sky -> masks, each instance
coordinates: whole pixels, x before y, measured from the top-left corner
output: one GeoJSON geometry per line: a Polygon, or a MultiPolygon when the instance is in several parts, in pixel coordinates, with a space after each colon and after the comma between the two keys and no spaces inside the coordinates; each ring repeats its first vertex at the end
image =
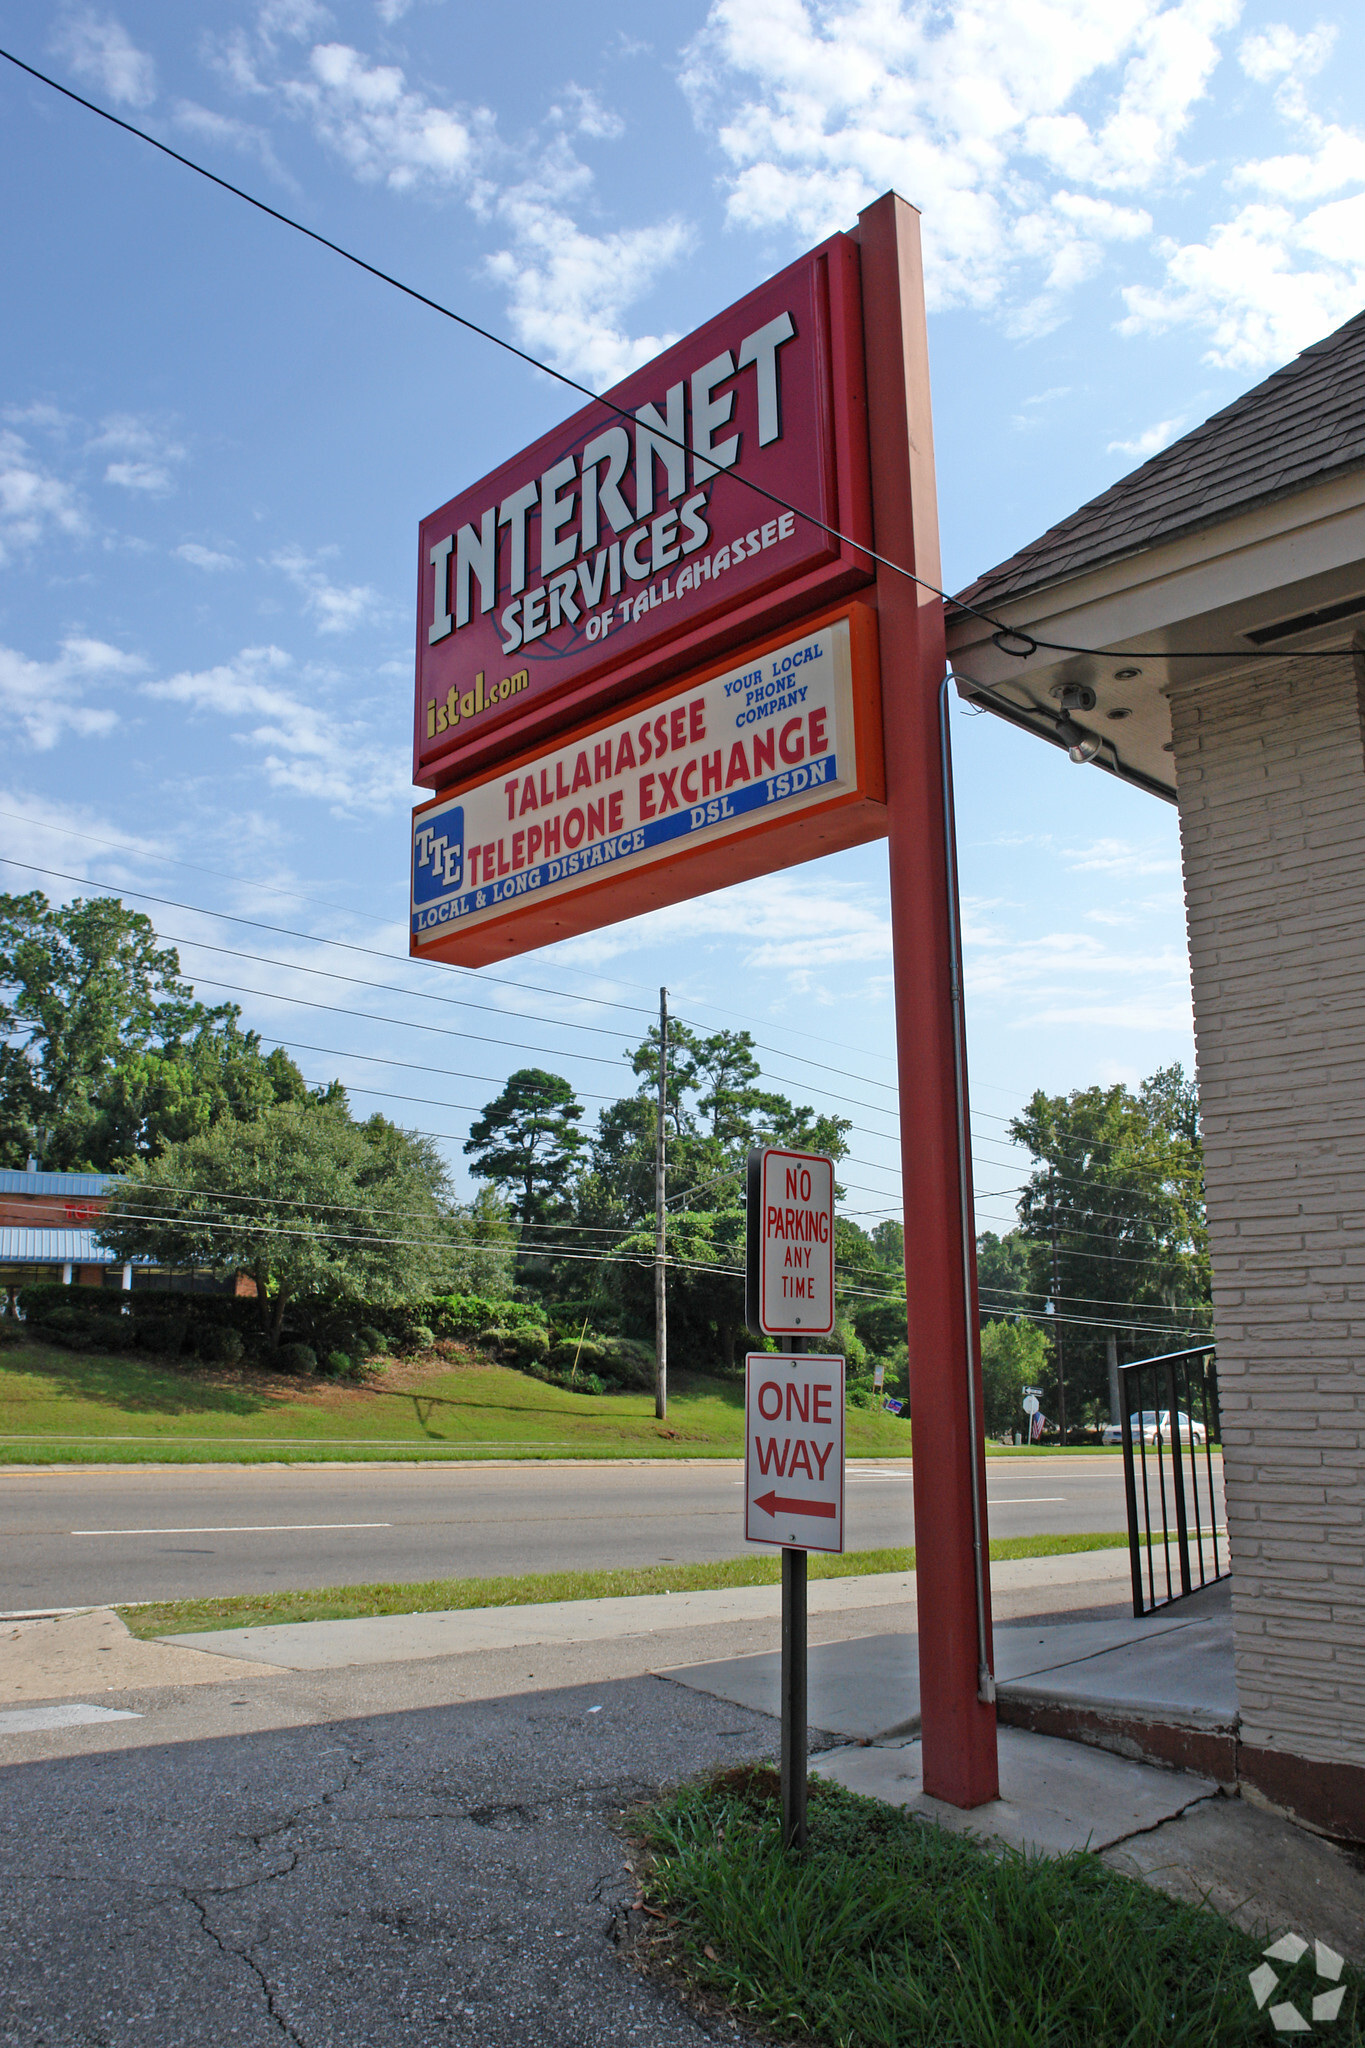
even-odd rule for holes
{"type": "MultiPolygon", "coordinates": [[[[853,1119],[847,1209],[869,1225],[899,1209],[885,848],[877,843],[470,974],[405,958],[417,521],[578,407],[572,394],[0,62],[0,856],[0,889],[44,888],[54,900],[111,887],[152,916],[206,1000],[232,1000],[314,1080],[345,1079],[354,1104],[440,1136],[464,1193],[468,1121],[518,1065],[547,1066],[571,1079],[590,1114],[634,1084],[624,1062],[668,984],[672,1011],[703,1030],[750,1028],[772,1086],[853,1119]]],[[[646,11],[611,0],[497,9],[463,0],[127,0],[115,9],[0,0],[3,47],[591,389],[602,390],[895,188],[923,210],[945,582],[959,589],[1365,304],[1365,129],[1358,122],[1365,24],[1358,10],[1209,0],[682,0],[646,11]]],[[[1175,810],[978,713],[953,720],[979,1223],[1006,1229],[1024,1164],[1006,1125],[1031,1092],[1138,1080],[1193,1049],[1175,810]]]]}

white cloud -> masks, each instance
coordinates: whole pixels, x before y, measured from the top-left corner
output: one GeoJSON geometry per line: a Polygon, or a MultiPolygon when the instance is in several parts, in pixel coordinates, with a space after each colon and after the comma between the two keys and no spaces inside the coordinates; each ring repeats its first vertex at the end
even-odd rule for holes
{"type": "Polygon", "coordinates": [[[865,887],[844,883],[806,867],[799,872],[782,871],[673,905],[573,941],[558,950],[565,960],[584,966],[600,966],[621,954],[638,952],[641,947],[713,940],[737,949],[745,970],[785,979],[792,991],[828,1000],[855,993],[847,978],[854,966],[884,966],[890,962],[890,916],[884,900],[869,901],[865,887]]]}
{"type": "Polygon", "coordinates": [[[89,444],[92,452],[103,452],[114,456],[105,469],[104,481],[126,489],[163,496],[174,488],[173,466],[185,460],[186,449],[156,429],[146,420],[131,414],[113,414],[101,421],[101,432],[89,444]]]}
{"type": "Polygon", "coordinates": [[[154,60],[135,46],[124,27],[112,15],[101,18],[90,10],[69,21],[55,38],[53,46],[67,56],[76,75],[85,82],[95,86],[116,103],[137,108],[149,106],[156,98],[156,80],[154,60]]]}
{"type": "Polygon", "coordinates": [[[236,558],[226,553],[214,550],[193,542],[185,542],[174,550],[176,556],[188,564],[207,571],[216,572],[233,569],[240,566],[236,558]]]}
{"type": "Polygon", "coordinates": [[[191,101],[182,100],[176,103],[173,117],[177,126],[203,142],[230,149],[255,159],[277,180],[297,191],[297,184],[280,162],[267,131],[260,127],[222,114],[191,101]]]}
{"type": "Polygon", "coordinates": [[[597,95],[590,90],[571,83],[564,90],[560,102],[549,110],[550,120],[593,139],[618,140],[626,131],[621,117],[603,104],[597,95]]]}
{"type": "Polygon", "coordinates": [[[112,680],[137,674],[146,664],[106,643],[81,636],[70,636],[62,642],[60,654],[51,662],[35,660],[14,649],[0,647],[0,717],[37,751],[49,750],[66,731],[89,738],[109,732],[119,720],[111,704],[86,702],[86,690],[102,687],[105,695],[112,680]]]}
{"type": "Polygon", "coordinates": [[[1106,191],[1160,189],[1182,174],[1176,147],[1218,59],[1217,33],[1236,19],[1238,0],[961,0],[947,7],[906,0],[714,0],[706,27],[689,52],[683,77],[701,122],[717,136],[726,161],[730,223],[766,231],[779,226],[808,241],[850,224],[860,207],[891,186],[924,209],[927,281],[931,304],[992,306],[1027,293],[1015,323],[1035,329],[1054,316],[1054,301],[1097,267],[1104,243],[1146,234],[1146,212],[1074,190],[1079,182],[1106,191]],[[1050,194],[1039,176],[1050,171],[1066,182],[1050,194]],[[1096,108],[1084,115],[1074,103],[1084,95],[1096,108]]]}
{"type": "Polygon", "coordinates": [[[1115,440],[1107,444],[1107,452],[1115,452],[1139,459],[1146,459],[1168,445],[1184,428],[1186,421],[1183,415],[1158,422],[1129,440],[1115,440]]]}
{"type": "Polygon", "coordinates": [[[1284,24],[1275,24],[1246,38],[1238,51],[1239,62],[1247,75],[1258,83],[1267,84],[1286,76],[1306,77],[1320,70],[1329,57],[1336,38],[1335,28],[1321,25],[1306,35],[1301,36],[1284,24]]]}
{"type": "Polygon", "coordinates": [[[595,235],[583,231],[552,195],[553,184],[539,176],[502,194],[496,205],[497,218],[512,231],[513,244],[486,258],[485,273],[504,288],[517,338],[522,347],[599,390],[606,388],[671,344],[675,334],[631,335],[625,322],[626,309],[693,245],[693,230],[678,217],[646,227],[595,235]]]}
{"type": "Polygon", "coordinates": [[[299,547],[278,551],[271,559],[272,565],[282,571],[303,595],[306,607],[323,633],[346,633],[375,616],[385,608],[379,594],[368,585],[341,585],[331,582],[318,565],[317,558],[310,557],[299,547]]]}
{"type": "Polygon", "coordinates": [[[465,185],[476,171],[484,142],[492,133],[492,116],[484,109],[460,109],[438,105],[420,91],[409,89],[398,66],[369,64],[357,49],[339,42],[314,46],[305,76],[287,81],[280,89],[287,105],[309,118],[317,135],[343,159],[355,175],[366,182],[384,182],[397,191],[420,184],[465,185]]]}
{"type": "Polygon", "coordinates": [[[1202,241],[1165,240],[1158,246],[1167,274],[1160,288],[1129,287],[1124,295],[1129,311],[1120,331],[1138,333],[1185,323],[1204,330],[1210,339],[1205,359],[1221,368],[1256,368],[1283,361],[1357,312],[1365,295],[1365,189],[1312,208],[1311,202],[1365,183],[1365,133],[1321,120],[1308,102],[1308,84],[1330,57],[1335,31],[1321,27],[1302,35],[1279,23],[1245,39],[1238,54],[1243,70],[1256,84],[1273,87],[1273,109],[1301,146],[1288,153],[1245,160],[1231,168],[1228,187],[1261,195],[1212,226],[1202,241]]]}
{"type": "Polygon", "coordinates": [[[1224,369],[1252,369],[1283,361],[1340,325],[1365,302],[1365,244],[1359,232],[1365,223],[1365,194],[1295,219],[1290,208],[1253,204],[1214,228],[1202,244],[1162,243],[1167,279],[1163,288],[1129,287],[1123,292],[1128,311],[1119,331],[1133,335],[1185,323],[1205,330],[1210,340],[1204,360],[1224,369]],[[1316,265],[1298,260],[1303,256],[1326,258],[1316,265]]]}
{"type": "Polygon", "coordinates": [[[407,799],[411,767],[403,750],[380,739],[364,720],[338,705],[345,679],[314,667],[300,672],[288,654],[273,646],[245,648],[232,660],[203,671],[186,672],[141,686],[145,695],[157,701],[179,703],[196,712],[228,718],[238,726],[233,738],[249,753],[252,772],[261,772],[270,786],[320,799],[339,811],[387,811],[407,799]]]}
{"type": "Polygon", "coordinates": [[[9,559],[11,551],[35,544],[51,527],[74,536],[86,532],[86,521],[79,500],[69,485],[46,470],[18,434],[0,430],[0,565],[9,559]]]}
{"type": "MultiPolygon", "coordinates": [[[[506,290],[513,331],[523,348],[598,389],[606,387],[668,344],[672,335],[631,333],[625,314],[693,243],[691,229],[676,215],[641,227],[588,229],[576,216],[592,203],[593,175],[574,156],[570,136],[610,142],[623,134],[621,119],[589,89],[566,83],[536,132],[515,150],[499,140],[495,115],[488,106],[443,101],[410,81],[398,65],[376,63],[348,42],[316,42],[301,72],[282,73],[272,36],[263,32],[254,46],[241,33],[218,51],[219,66],[240,91],[276,98],[361,180],[401,192],[447,193],[469,205],[477,220],[506,240],[485,260],[485,276],[506,290]]],[[[270,29],[312,33],[314,17],[291,14],[287,25],[272,17],[270,29]]]]}
{"type": "MultiPolygon", "coordinates": [[[[890,186],[922,207],[929,305],[992,309],[1015,334],[1034,335],[1057,323],[1073,290],[1135,243],[1156,257],[1155,278],[1128,267],[1120,332],[1131,335],[1182,325],[1208,334],[1208,362],[1232,370],[1280,362],[1342,321],[1365,298],[1365,242],[1354,188],[1365,186],[1365,132],[1320,119],[1309,102],[1313,79],[1328,65],[1335,30],[1270,24],[1243,38],[1237,52],[1244,77],[1270,94],[1273,114],[1293,132],[1291,152],[1225,160],[1218,182],[1181,155],[1242,11],[1238,0],[868,0],[714,0],[704,29],[685,57],[682,82],[723,157],[729,223],[808,242],[851,223],[858,209],[890,186]],[[1173,197],[1200,204],[1207,227],[1161,233],[1161,206],[1173,197]],[[1218,186],[1257,198],[1218,217],[1218,186]]],[[[1250,117],[1239,123],[1236,148],[1262,125],[1250,117]]]]}
{"type": "MultiPolygon", "coordinates": [[[[167,842],[128,832],[85,805],[55,801],[31,789],[0,786],[0,847],[17,861],[50,861],[54,867],[89,876],[109,886],[128,885],[145,874],[145,862],[165,855],[167,842]]],[[[43,879],[41,885],[50,898],[63,902],[80,893],[83,885],[54,875],[43,879]]]]}

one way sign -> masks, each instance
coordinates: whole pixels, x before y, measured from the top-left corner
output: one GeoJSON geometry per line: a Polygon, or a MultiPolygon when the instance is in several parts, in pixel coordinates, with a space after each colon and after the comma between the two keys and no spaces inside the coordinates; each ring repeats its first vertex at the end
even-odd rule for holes
{"type": "Polygon", "coordinates": [[[758,1352],[746,1356],[746,1541],[842,1553],[844,1478],[844,1359],[838,1356],[788,1355],[758,1352]]]}

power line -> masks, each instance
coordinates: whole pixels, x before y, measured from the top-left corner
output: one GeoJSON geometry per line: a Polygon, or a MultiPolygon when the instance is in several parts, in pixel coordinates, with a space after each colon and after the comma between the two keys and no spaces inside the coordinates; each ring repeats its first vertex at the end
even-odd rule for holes
{"type": "MultiPolygon", "coordinates": [[[[167,908],[182,910],[195,915],[207,916],[311,944],[339,949],[369,957],[404,963],[404,957],[386,953],[378,949],[285,927],[280,927],[262,920],[223,910],[211,910],[130,886],[115,889],[93,878],[84,877],[37,863],[21,861],[11,856],[0,855],[0,862],[27,872],[35,872],[96,890],[102,896],[120,900],[126,895],[167,908]]],[[[535,984],[511,981],[504,977],[480,973],[480,980],[524,990],[530,989],[557,996],[563,996],[565,992],[535,984]]],[[[637,1006],[614,1002],[609,999],[570,995],[569,999],[611,1009],[652,1016],[652,1012],[642,1010],[637,1006]]],[[[393,990],[399,994],[411,994],[429,1000],[453,1002],[457,999],[433,995],[421,990],[393,990]]],[[[851,1101],[876,1113],[891,1115],[879,1105],[861,1102],[856,1099],[831,1096],[835,1100],[851,1101]]],[[[303,972],[322,971],[312,969],[303,963],[275,962],[287,971],[303,972]]],[[[245,991],[269,1000],[302,1000],[255,991],[245,991]]],[[[176,940],[169,943],[192,945],[201,943],[193,940],[176,940]]],[[[786,1055],[779,1052],[774,1056],[803,1058],[799,1055],[786,1055]]],[[[586,1058],[590,1055],[572,1054],[568,1056],[586,1058]]],[[[788,1077],[774,1075],[773,1079],[786,1079],[791,1083],[788,1077]]],[[[234,949],[212,948],[230,953],[234,949]]],[[[380,1018],[381,1023],[399,1021],[380,1018]]],[[[210,983],[209,985],[228,986],[232,985],[210,983]]]]}
{"type": "MultiPolygon", "coordinates": [[[[0,57],[69,100],[148,145],[268,217],[311,240],[352,265],[581,396],[634,424],[634,415],[623,406],[405,282],[227,180],[143,130],[69,88],[2,47],[0,57]]],[[[1025,660],[1040,649],[1115,658],[1150,659],[1150,651],[1093,648],[1039,639],[950,594],[923,577],[736,470],[729,472],[746,488],[883,568],[896,574],[994,629],[993,640],[1003,653],[1025,660]],[[1022,644],[1006,648],[1005,640],[1022,644]]],[[[1266,659],[1262,650],[1164,650],[1159,659],[1266,659]]],[[[654,437],[701,461],[702,455],[687,442],[657,428],[654,437]]],[[[1323,659],[1318,651],[1285,650],[1277,658],[1323,659]]]]}

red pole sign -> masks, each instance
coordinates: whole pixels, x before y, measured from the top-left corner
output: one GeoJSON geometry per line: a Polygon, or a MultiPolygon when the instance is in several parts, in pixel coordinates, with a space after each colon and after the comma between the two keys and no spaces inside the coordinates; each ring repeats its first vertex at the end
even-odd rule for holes
{"type": "MultiPolygon", "coordinates": [[[[888,832],[904,1186],[925,1789],[965,1808],[998,1796],[982,1450],[964,1061],[950,891],[953,856],[939,694],[945,666],[942,599],[888,563],[940,582],[918,214],[890,193],[862,213],[857,234],[834,236],[424,520],[420,537],[414,780],[438,792],[413,819],[411,952],[474,966],[888,832]]],[[[783,1166],[769,1245],[751,1279],[752,1327],[801,1340],[833,1329],[833,1274],[811,1216],[832,1218],[832,1186],[788,1197],[783,1166]]],[[[745,1501],[751,1540],[839,1548],[843,1523],[814,1474],[828,1439],[785,1428],[751,1452],[762,1468],[745,1501]]],[[[794,1646],[802,1608],[791,1554],[783,1604],[794,1646]]],[[[794,1693],[783,1714],[792,1730],[802,1718],[794,1693]]]]}

